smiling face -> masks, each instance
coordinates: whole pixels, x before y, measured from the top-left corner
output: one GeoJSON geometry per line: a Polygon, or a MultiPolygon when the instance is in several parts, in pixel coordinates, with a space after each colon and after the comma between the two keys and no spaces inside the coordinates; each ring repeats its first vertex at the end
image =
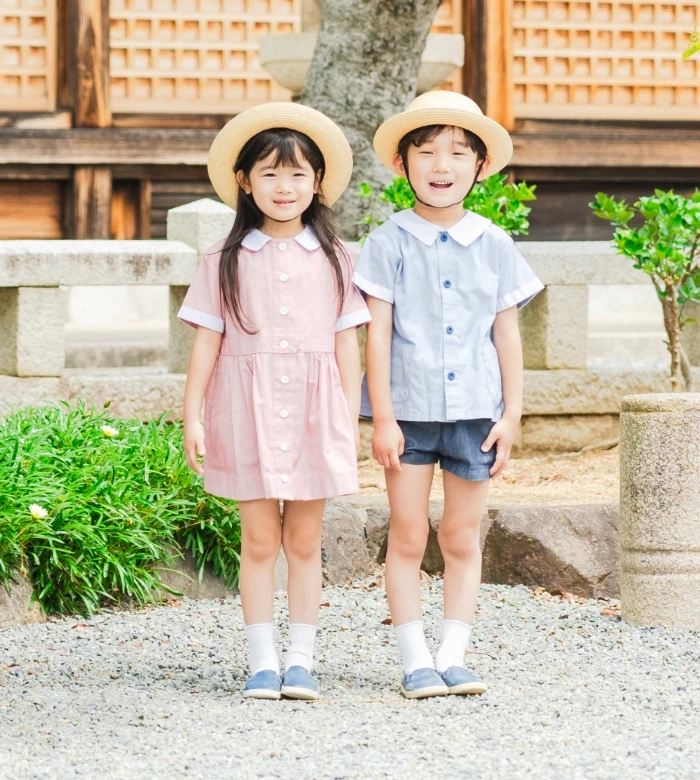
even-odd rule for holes
{"type": "MultiPolygon", "coordinates": [[[[445,208],[462,202],[473,184],[479,165],[485,157],[485,150],[480,139],[469,135],[461,128],[449,126],[432,130],[421,128],[406,144],[402,143],[394,160],[395,171],[408,179],[420,203],[434,208],[445,208]]],[[[478,176],[479,181],[486,176],[488,164],[487,160],[481,167],[478,176]]]]}
{"type": "Polygon", "coordinates": [[[284,159],[276,150],[255,162],[247,176],[241,169],[236,175],[239,184],[246,193],[251,195],[257,206],[263,213],[266,219],[276,223],[298,221],[301,226],[301,216],[311,203],[319,188],[319,177],[297,147],[292,159],[284,159]]]}

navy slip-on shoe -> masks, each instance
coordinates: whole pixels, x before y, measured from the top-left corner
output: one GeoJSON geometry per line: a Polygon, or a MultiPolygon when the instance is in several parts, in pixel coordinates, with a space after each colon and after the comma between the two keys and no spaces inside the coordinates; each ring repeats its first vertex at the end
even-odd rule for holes
{"type": "Polygon", "coordinates": [[[413,699],[447,695],[449,692],[448,688],[441,676],[433,668],[422,668],[404,676],[401,685],[401,692],[407,698],[413,699]]]}
{"type": "Polygon", "coordinates": [[[441,676],[450,694],[465,695],[475,695],[484,693],[487,689],[487,685],[469,670],[457,666],[453,666],[442,672],[441,676]]]}
{"type": "Polygon", "coordinates": [[[275,672],[271,670],[262,670],[249,678],[243,690],[243,697],[250,698],[276,700],[281,699],[281,685],[280,676],[275,672]]]}
{"type": "Polygon", "coordinates": [[[313,701],[319,699],[319,686],[317,682],[308,670],[301,666],[295,665],[285,671],[281,691],[282,695],[289,698],[313,701]]]}

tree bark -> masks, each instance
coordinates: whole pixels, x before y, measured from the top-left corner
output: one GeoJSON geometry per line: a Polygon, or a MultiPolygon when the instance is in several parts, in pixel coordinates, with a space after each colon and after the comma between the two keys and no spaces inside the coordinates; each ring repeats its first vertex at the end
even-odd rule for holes
{"type": "Polygon", "coordinates": [[[415,95],[418,72],[430,25],[442,0],[325,0],[317,42],[301,100],[330,117],[343,129],[353,150],[355,167],[349,187],[334,209],[341,235],[347,239],[358,238],[357,222],[367,210],[366,203],[357,196],[359,184],[365,181],[377,187],[385,187],[393,175],[380,164],[373,151],[372,140],[377,127],[386,119],[404,109],[415,95]]]}

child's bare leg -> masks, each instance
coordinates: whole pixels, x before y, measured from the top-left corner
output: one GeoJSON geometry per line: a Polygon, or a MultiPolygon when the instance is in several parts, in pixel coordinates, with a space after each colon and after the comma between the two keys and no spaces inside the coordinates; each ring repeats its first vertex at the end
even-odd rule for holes
{"type": "Polygon", "coordinates": [[[445,563],[444,586],[444,609],[443,642],[436,660],[438,671],[443,671],[450,666],[461,666],[474,617],[481,577],[480,524],[485,509],[490,481],[467,481],[445,470],[443,474],[445,499],[444,512],[438,532],[438,540],[445,563]]]}
{"type": "Polygon", "coordinates": [[[239,583],[245,625],[249,648],[251,676],[263,670],[279,671],[279,661],[274,647],[273,629],[274,568],[279,552],[282,534],[279,501],[262,499],[239,502],[242,538],[239,583]]]}
{"type": "Polygon", "coordinates": [[[288,566],[289,644],[285,664],[287,670],[294,666],[300,666],[310,672],[313,664],[313,655],[322,583],[321,537],[325,500],[285,502],[282,529],[282,541],[288,566]]]}
{"type": "Polygon", "coordinates": [[[282,530],[282,542],[289,571],[288,588],[289,618],[291,623],[317,624],[322,582],[321,540],[322,525],[325,500],[315,501],[287,501],[284,506],[282,530]]]}
{"type": "Polygon", "coordinates": [[[385,579],[388,602],[402,659],[404,674],[408,675],[418,669],[434,667],[432,656],[427,647],[423,630],[420,591],[420,567],[426,546],[429,528],[428,521],[429,497],[434,469],[434,465],[420,465],[402,464],[402,472],[386,469],[386,480],[391,510],[391,516],[385,570],[385,579]]]}

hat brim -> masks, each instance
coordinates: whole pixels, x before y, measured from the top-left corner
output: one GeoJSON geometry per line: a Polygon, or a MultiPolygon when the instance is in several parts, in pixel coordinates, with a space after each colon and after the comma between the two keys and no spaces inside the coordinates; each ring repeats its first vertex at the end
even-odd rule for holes
{"type": "Polygon", "coordinates": [[[263,104],[247,110],[230,120],[217,135],[210,149],[208,160],[208,173],[215,190],[222,201],[233,209],[237,208],[239,186],[233,169],[241,150],[248,140],[262,131],[277,128],[291,129],[305,134],[315,142],[324,158],[325,172],[320,191],[322,202],[331,207],[347,188],[352,173],[353,161],[351,148],[341,129],[330,119],[315,109],[299,104],[278,102],[263,104]]]}
{"type": "Polygon", "coordinates": [[[485,116],[463,110],[451,108],[427,107],[403,112],[385,121],[376,132],[374,139],[374,148],[380,160],[387,167],[393,170],[393,163],[401,139],[408,133],[419,128],[434,125],[446,125],[459,127],[472,132],[483,140],[486,146],[489,163],[488,174],[492,175],[506,166],[512,157],[513,147],[509,133],[498,123],[485,116]]]}

